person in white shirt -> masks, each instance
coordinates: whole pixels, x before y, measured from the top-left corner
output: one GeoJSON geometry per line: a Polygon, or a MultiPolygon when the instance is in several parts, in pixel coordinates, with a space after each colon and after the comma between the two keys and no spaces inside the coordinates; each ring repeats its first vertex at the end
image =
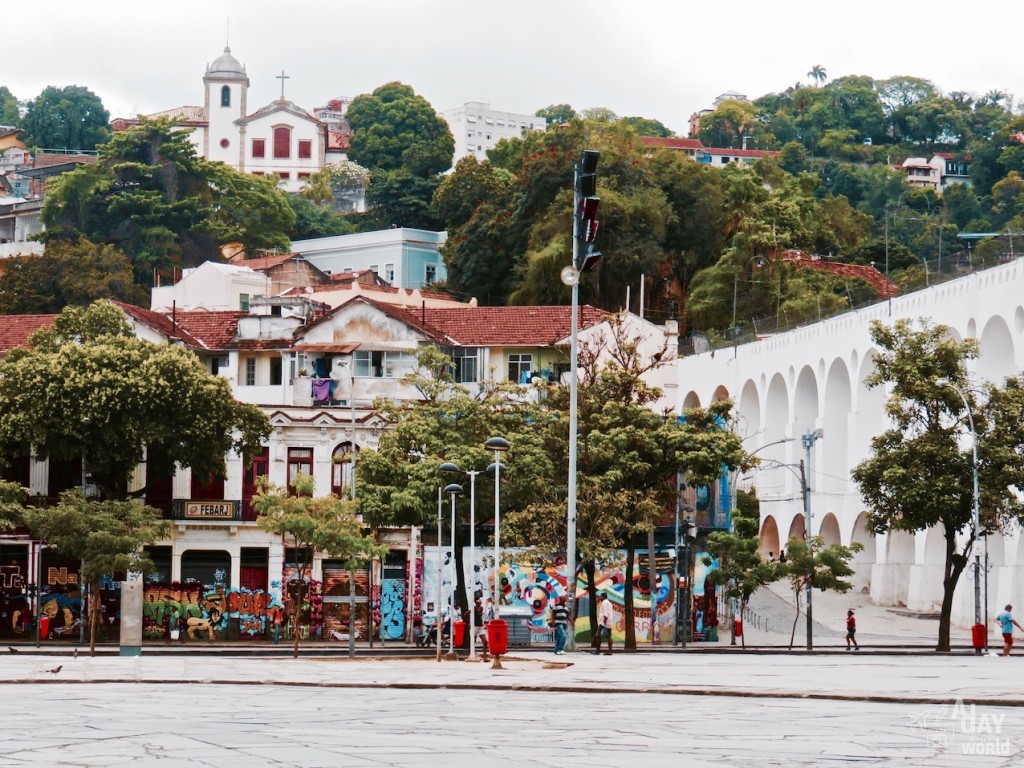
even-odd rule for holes
{"type": "Polygon", "coordinates": [[[601,640],[607,640],[607,650],[604,655],[612,655],[612,631],[613,615],[611,603],[603,592],[598,595],[599,604],[598,615],[598,641],[595,647],[594,655],[600,654],[601,640]]]}
{"type": "Polygon", "coordinates": [[[433,602],[428,602],[426,610],[422,615],[422,623],[424,635],[424,647],[430,646],[431,644],[436,642],[436,625],[438,620],[438,616],[433,602]]]}

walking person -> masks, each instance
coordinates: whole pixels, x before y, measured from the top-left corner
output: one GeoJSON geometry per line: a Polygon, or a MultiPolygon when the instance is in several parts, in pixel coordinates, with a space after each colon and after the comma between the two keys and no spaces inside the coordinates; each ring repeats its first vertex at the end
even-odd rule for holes
{"type": "Polygon", "coordinates": [[[487,623],[493,619],[493,607],[488,599],[488,605],[484,606],[482,599],[478,597],[475,601],[474,610],[474,623],[476,627],[476,637],[473,641],[479,641],[482,649],[482,661],[486,662],[489,661],[489,653],[487,623]]]}
{"type": "Polygon", "coordinates": [[[569,611],[566,605],[566,597],[562,596],[557,599],[551,610],[551,617],[554,628],[555,639],[554,642],[554,653],[557,655],[564,655],[569,621],[569,611]]]}
{"type": "Polygon", "coordinates": [[[607,650],[604,655],[612,655],[612,628],[613,616],[611,603],[605,594],[601,593],[598,597],[599,602],[598,617],[598,633],[597,644],[595,648],[594,655],[600,655],[601,640],[607,640],[607,650]]]}
{"type": "Polygon", "coordinates": [[[1013,625],[1024,632],[1024,628],[1012,617],[1012,604],[1007,604],[1004,611],[995,617],[995,622],[1000,624],[1004,643],[1003,656],[1009,656],[1013,643],[1013,625]]]}
{"type": "Polygon", "coordinates": [[[847,631],[846,638],[847,650],[850,650],[851,642],[855,650],[859,650],[859,645],[855,637],[856,629],[856,621],[853,609],[848,609],[846,624],[847,631]]]}

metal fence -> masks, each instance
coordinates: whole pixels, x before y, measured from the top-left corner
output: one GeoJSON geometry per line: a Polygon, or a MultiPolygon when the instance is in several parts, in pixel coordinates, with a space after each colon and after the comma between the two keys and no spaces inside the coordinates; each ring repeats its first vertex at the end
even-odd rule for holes
{"type": "MultiPolygon", "coordinates": [[[[830,311],[819,304],[815,310],[797,314],[783,311],[776,315],[749,319],[723,331],[707,330],[694,330],[688,335],[679,339],[679,356],[693,355],[755,341],[765,337],[790,331],[826,319],[889,301],[876,296],[858,300],[849,290],[846,304],[836,310],[830,311]]],[[[897,281],[900,295],[920,290],[1005,264],[1024,255],[1013,250],[1011,245],[1007,250],[995,256],[980,256],[971,250],[931,260],[925,260],[901,272],[897,281]]]]}

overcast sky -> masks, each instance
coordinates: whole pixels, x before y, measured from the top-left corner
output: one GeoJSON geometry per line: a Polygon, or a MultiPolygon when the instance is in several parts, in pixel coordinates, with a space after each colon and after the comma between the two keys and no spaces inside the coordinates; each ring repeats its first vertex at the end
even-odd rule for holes
{"type": "Polygon", "coordinates": [[[51,0],[41,15],[24,2],[7,12],[0,80],[21,100],[34,98],[46,85],[84,85],[99,95],[113,118],[202,103],[204,67],[222,53],[228,33],[233,54],[245,65],[250,79],[249,107],[254,110],[279,96],[281,70],[287,74],[286,97],[309,110],[336,96],[357,96],[394,79],[410,85],[440,111],[474,100],[489,101],[495,110],[530,113],[550,104],[569,103],[577,109],[604,106],[621,116],[638,115],[658,119],[683,136],[691,113],[709,106],[717,95],[732,89],[753,98],[808,80],[807,73],[815,64],[824,67],[829,78],[857,74],[880,78],[904,74],[928,79],[944,92],[1002,90],[1024,101],[1024,66],[1021,54],[1024,5],[1013,2],[852,2],[793,0],[771,3],[748,0],[695,3],[684,0],[470,0],[180,0],[171,3],[149,0],[51,0]]]}

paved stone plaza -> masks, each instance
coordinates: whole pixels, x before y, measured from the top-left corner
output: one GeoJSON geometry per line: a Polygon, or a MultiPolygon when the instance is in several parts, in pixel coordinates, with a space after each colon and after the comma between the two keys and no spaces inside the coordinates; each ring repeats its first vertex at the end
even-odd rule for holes
{"type": "Polygon", "coordinates": [[[922,655],[659,653],[600,656],[578,654],[555,658],[549,653],[527,653],[508,658],[502,672],[480,663],[395,658],[383,660],[241,658],[203,655],[75,658],[21,653],[5,656],[0,667],[0,716],[5,724],[0,743],[0,766],[38,765],[97,766],[141,765],[278,766],[530,765],[775,766],[1016,766],[1024,762],[1024,699],[1018,695],[1021,658],[922,655]]]}

